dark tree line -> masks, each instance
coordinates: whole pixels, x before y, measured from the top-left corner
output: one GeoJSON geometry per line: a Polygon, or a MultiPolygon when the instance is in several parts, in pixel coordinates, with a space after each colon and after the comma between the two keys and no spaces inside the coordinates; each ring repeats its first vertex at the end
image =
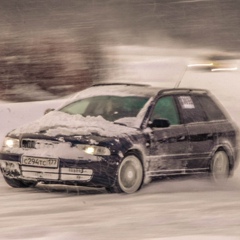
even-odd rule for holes
{"type": "Polygon", "coordinates": [[[61,40],[51,39],[51,38],[35,39],[32,43],[28,40],[25,41],[21,38],[2,39],[0,43],[0,87],[1,99],[6,100],[19,101],[32,100],[36,99],[34,91],[32,94],[32,98],[30,93],[23,94],[31,86],[35,86],[35,89],[47,93],[41,97],[45,100],[47,95],[51,98],[62,96],[84,89],[93,83],[101,80],[104,70],[104,58],[101,48],[96,41],[92,40],[82,42],[63,39],[61,40]]]}

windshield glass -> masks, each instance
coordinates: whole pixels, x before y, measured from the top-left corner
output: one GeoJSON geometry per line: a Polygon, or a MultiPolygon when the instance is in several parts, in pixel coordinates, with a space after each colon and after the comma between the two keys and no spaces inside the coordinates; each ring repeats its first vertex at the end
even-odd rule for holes
{"type": "Polygon", "coordinates": [[[114,121],[121,118],[130,117],[136,117],[139,112],[148,100],[149,99],[145,97],[129,96],[122,97],[116,96],[94,96],[96,97],[85,98],[69,104],[58,111],[61,111],[70,114],[79,114],[85,117],[88,116],[101,116],[105,119],[109,121],[114,121]]]}

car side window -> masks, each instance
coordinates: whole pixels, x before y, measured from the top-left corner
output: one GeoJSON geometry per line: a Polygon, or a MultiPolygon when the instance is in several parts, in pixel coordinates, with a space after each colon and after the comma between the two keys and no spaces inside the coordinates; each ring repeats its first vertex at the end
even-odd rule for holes
{"type": "Polygon", "coordinates": [[[180,106],[181,111],[184,122],[185,123],[202,122],[207,121],[207,117],[200,104],[195,97],[196,96],[190,95],[179,95],[178,97],[177,95],[177,100],[180,106]]]}
{"type": "Polygon", "coordinates": [[[164,96],[166,97],[161,97],[157,102],[152,113],[151,118],[150,116],[150,121],[152,121],[155,119],[161,118],[168,119],[171,125],[176,125],[180,124],[180,120],[176,105],[173,97],[171,96],[164,96]]]}
{"type": "Polygon", "coordinates": [[[197,97],[204,110],[205,111],[208,118],[208,120],[222,120],[226,119],[226,117],[219,107],[217,105],[210,97],[206,96],[199,96],[197,97]]]}

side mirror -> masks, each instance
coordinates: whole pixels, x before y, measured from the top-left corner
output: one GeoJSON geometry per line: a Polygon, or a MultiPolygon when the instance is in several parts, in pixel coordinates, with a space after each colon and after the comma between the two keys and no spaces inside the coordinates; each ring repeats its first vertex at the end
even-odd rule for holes
{"type": "Polygon", "coordinates": [[[50,112],[56,110],[52,108],[49,108],[44,111],[44,115],[45,115],[50,112]]]}
{"type": "Polygon", "coordinates": [[[153,121],[149,126],[149,127],[154,128],[166,128],[170,126],[170,124],[169,120],[165,119],[154,119],[153,121]]]}

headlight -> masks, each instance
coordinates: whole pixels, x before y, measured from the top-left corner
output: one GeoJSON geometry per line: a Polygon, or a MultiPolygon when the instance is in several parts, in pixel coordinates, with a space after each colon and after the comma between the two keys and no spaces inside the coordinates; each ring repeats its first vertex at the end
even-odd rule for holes
{"type": "Polygon", "coordinates": [[[3,143],[3,147],[8,148],[14,148],[19,147],[19,139],[7,137],[6,136],[3,143]]]}
{"type": "Polygon", "coordinates": [[[88,154],[94,155],[109,156],[111,153],[109,149],[108,148],[94,145],[87,145],[79,144],[78,143],[77,148],[83,151],[88,154]]]}

